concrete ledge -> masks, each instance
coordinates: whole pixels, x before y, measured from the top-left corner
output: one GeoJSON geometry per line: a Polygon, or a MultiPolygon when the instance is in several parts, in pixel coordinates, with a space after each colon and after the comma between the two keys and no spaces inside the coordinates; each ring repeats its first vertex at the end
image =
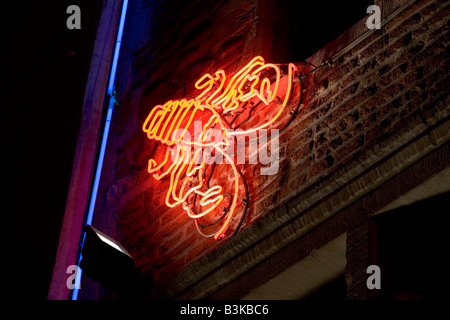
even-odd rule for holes
{"type": "MultiPolygon", "coordinates": [[[[241,276],[274,254],[308,233],[364,196],[446,143],[450,140],[450,118],[446,121],[403,146],[396,152],[389,154],[388,150],[389,140],[370,151],[372,155],[351,163],[314,186],[291,201],[233,238],[171,279],[170,284],[166,287],[168,295],[182,299],[202,299],[206,298],[241,276]],[[339,177],[343,179],[346,175],[350,181],[346,184],[341,186],[329,183],[339,177]],[[358,166],[368,168],[363,174],[357,175],[358,166]],[[435,143],[429,142],[437,136],[441,137],[435,143]],[[347,176],[352,174],[356,175],[352,178],[347,176]],[[183,294],[177,295],[178,290],[183,294]],[[182,286],[186,286],[184,292],[182,286]]],[[[361,212],[361,217],[355,217],[355,221],[363,221],[366,217],[367,212],[361,212]]],[[[397,144],[398,137],[395,138],[390,143],[397,144]]],[[[441,163],[435,167],[450,165],[447,163],[441,163]]],[[[346,227],[351,227],[350,222],[346,227]]]]}

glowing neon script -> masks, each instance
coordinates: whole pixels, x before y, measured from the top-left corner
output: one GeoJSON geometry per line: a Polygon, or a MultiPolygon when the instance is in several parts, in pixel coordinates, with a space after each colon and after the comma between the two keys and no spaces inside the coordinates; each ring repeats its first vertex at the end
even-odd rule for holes
{"type": "Polygon", "coordinates": [[[223,70],[216,71],[215,76],[206,73],[195,84],[195,88],[203,91],[194,98],[168,101],[163,105],[156,105],[149,113],[142,127],[148,138],[158,141],[167,146],[164,158],[159,164],[153,159],[149,160],[148,171],[157,180],[169,178],[169,187],[164,201],[169,208],[180,205],[195,222],[198,231],[205,237],[213,236],[217,240],[223,239],[231,221],[235,213],[239,191],[239,172],[233,160],[226,151],[233,136],[244,135],[268,127],[282,114],[290,98],[293,73],[297,68],[292,64],[288,64],[287,81],[284,92],[279,92],[282,75],[280,68],[274,64],[265,64],[263,57],[257,56],[228,80],[223,70]],[[242,111],[248,103],[255,105],[262,102],[267,106],[276,99],[278,110],[264,122],[246,130],[235,131],[223,118],[229,116],[242,111]],[[231,167],[233,172],[233,186],[231,192],[225,193],[222,185],[217,184],[210,186],[206,176],[210,169],[211,160],[205,156],[204,149],[208,149],[211,155],[221,155],[231,167]],[[229,204],[216,213],[215,221],[208,226],[221,222],[220,228],[212,234],[203,234],[198,219],[212,213],[224,201],[224,197],[230,197],[229,204]],[[205,124],[201,126],[201,131],[191,139],[191,135],[194,119],[206,119],[205,124]],[[222,132],[221,139],[211,141],[211,132],[217,128],[222,132]],[[284,93],[284,100],[278,97],[284,93]]]}

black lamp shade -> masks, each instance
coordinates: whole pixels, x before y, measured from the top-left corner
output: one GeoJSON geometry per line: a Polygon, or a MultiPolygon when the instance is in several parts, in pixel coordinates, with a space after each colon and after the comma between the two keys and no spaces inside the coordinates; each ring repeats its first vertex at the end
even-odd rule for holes
{"type": "Polygon", "coordinates": [[[80,262],[80,267],[86,275],[93,280],[101,284],[104,288],[120,295],[129,296],[134,296],[146,289],[142,286],[147,282],[142,280],[142,275],[134,268],[134,259],[120,243],[93,227],[89,225],[85,227],[85,238],[82,251],[82,258],[80,262]]]}

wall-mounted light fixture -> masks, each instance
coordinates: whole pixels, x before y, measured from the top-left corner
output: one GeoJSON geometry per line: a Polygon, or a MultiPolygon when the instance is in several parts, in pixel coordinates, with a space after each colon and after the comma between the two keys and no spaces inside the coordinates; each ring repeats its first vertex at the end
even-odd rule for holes
{"type": "Polygon", "coordinates": [[[80,267],[86,276],[99,283],[106,289],[119,295],[125,297],[133,297],[140,296],[147,289],[149,289],[149,284],[134,266],[134,259],[126,249],[118,242],[90,225],[85,227],[85,239],[82,252],[82,258],[80,262],[80,267]]]}

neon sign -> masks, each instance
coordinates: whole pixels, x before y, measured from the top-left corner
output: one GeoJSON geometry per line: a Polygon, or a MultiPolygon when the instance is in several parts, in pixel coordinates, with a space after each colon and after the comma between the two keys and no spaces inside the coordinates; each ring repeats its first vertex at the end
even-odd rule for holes
{"type": "MultiPolygon", "coordinates": [[[[297,70],[294,64],[287,64],[287,72],[283,72],[278,65],[265,63],[263,57],[257,56],[228,79],[224,70],[219,70],[213,75],[206,73],[195,84],[195,88],[202,91],[192,99],[168,100],[165,104],[152,107],[142,127],[148,138],[159,142],[167,147],[164,157],[159,163],[151,158],[148,163],[148,171],[156,180],[169,179],[169,184],[164,203],[171,208],[181,205],[183,209],[195,222],[198,232],[205,237],[213,237],[217,240],[223,239],[233,217],[235,216],[241,181],[243,177],[229,152],[232,147],[232,139],[237,136],[245,135],[267,128],[280,117],[290,99],[294,74],[297,70]],[[248,109],[263,104],[268,107],[272,102],[275,106],[271,108],[272,113],[265,117],[261,122],[246,129],[234,130],[238,127],[233,124],[237,117],[248,109]],[[224,159],[226,164],[231,166],[232,174],[227,174],[227,179],[231,181],[229,190],[225,190],[219,176],[212,179],[216,157],[224,159]],[[210,223],[203,224],[198,221],[211,214],[210,223]],[[214,226],[215,232],[207,234],[202,229],[214,226]],[[231,122],[225,119],[232,117],[231,122]]],[[[241,124],[251,119],[251,111],[248,116],[241,124]]]]}

